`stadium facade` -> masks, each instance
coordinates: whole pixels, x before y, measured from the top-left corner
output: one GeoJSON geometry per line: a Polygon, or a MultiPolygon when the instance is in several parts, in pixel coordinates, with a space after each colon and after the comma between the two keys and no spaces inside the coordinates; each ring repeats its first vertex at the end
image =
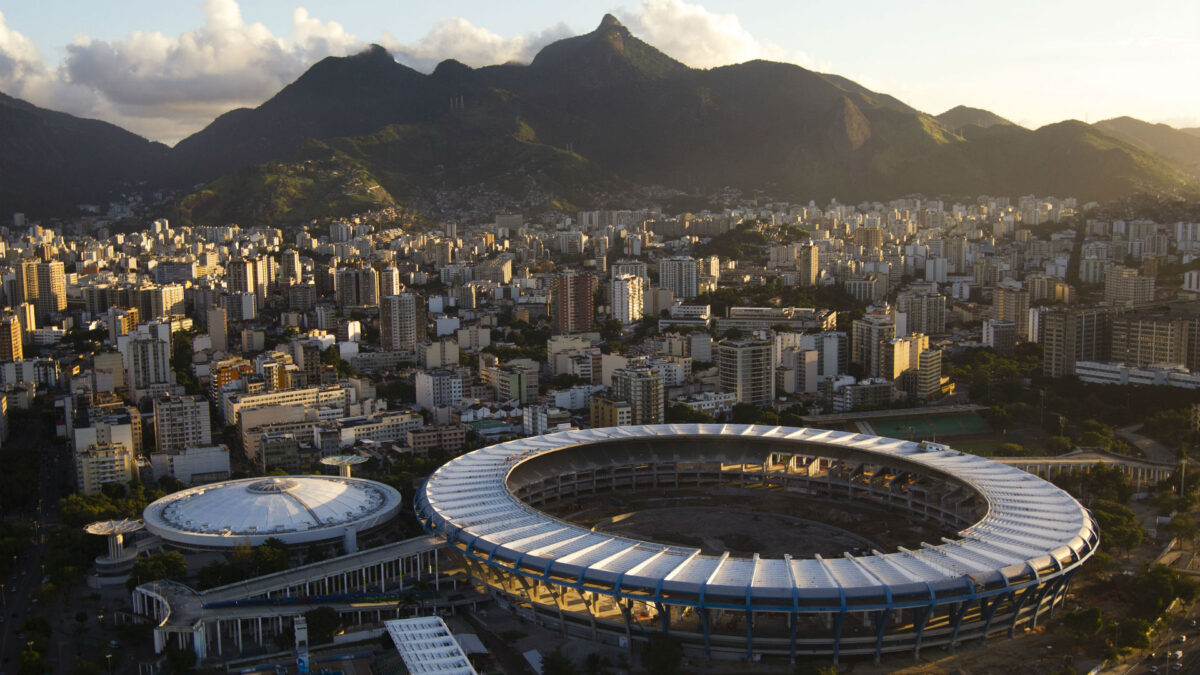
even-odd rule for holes
{"type": "Polygon", "coordinates": [[[765,426],[680,424],[606,428],[565,432],[502,443],[456,458],[435,472],[417,494],[415,507],[425,529],[447,541],[449,551],[503,604],[521,616],[593,641],[630,645],[658,630],[678,636],[688,649],[709,655],[743,657],[870,656],[948,646],[1035,626],[1064,599],[1071,578],[1099,545],[1098,527],[1088,511],[1066,492],[1029,473],[939,444],[913,442],[827,430],[765,426]],[[606,534],[547,515],[538,506],[622,490],[661,490],[718,486],[784,492],[815,499],[886,508],[916,521],[938,524],[956,536],[892,551],[828,558],[817,556],[708,555],[698,549],[606,534]]]}

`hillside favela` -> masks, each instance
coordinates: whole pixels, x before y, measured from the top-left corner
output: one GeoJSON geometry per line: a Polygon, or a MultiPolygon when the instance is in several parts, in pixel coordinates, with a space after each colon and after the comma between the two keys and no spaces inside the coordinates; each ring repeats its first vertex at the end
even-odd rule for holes
{"type": "Polygon", "coordinates": [[[963,3],[733,3],[710,1],[443,3],[128,2],[0,3],[0,674],[709,675],[1200,673],[1200,88],[1200,4],[1064,1],[1007,9],[963,3]]]}

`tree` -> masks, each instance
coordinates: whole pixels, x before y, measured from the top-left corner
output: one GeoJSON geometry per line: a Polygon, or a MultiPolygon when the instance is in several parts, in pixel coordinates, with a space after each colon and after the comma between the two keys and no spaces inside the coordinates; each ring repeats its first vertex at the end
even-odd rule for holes
{"type": "Polygon", "coordinates": [[[668,423],[710,423],[714,421],[713,417],[707,413],[693,409],[687,406],[680,404],[676,404],[668,407],[665,413],[664,420],[668,423]]]}
{"type": "Polygon", "coordinates": [[[153,554],[149,556],[138,558],[134,563],[129,580],[126,585],[131,591],[139,585],[163,579],[181,580],[187,573],[187,561],[179,551],[168,551],[163,553],[153,554]]]}
{"type": "Polygon", "coordinates": [[[1116,646],[1120,648],[1135,648],[1142,649],[1150,647],[1149,633],[1152,626],[1145,620],[1133,617],[1123,618],[1117,625],[1116,636],[1116,646]]]}
{"type": "Polygon", "coordinates": [[[678,638],[662,632],[654,632],[649,635],[649,639],[643,646],[641,653],[641,663],[646,670],[657,675],[677,675],[682,673],[683,648],[678,638]]]}
{"type": "Polygon", "coordinates": [[[307,624],[311,644],[319,644],[331,642],[341,627],[340,618],[336,610],[327,606],[321,606],[308,611],[304,614],[307,624]]]}
{"type": "Polygon", "coordinates": [[[1095,606],[1087,609],[1068,613],[1063,616],[1063,625],[1079,642],[1093,639],[1099,635],[1104,625],[1104,617],[1102,611],[1095,606]]]}
{"type": "Polygon", "coordinates": [[[615,340],[621,337],[624,327],[620,320],[614,318],[610,318],[599,324],[599,331],[602,339],[609,341],[615,340]]]}
{"type": "Polygon", "coordinates": [[[1119,550],[1128,553],[1142,542],[1144,533],[1133,512],[1127,506],[1108,500],[1097,500],[1092,505],[1092,512],[1100,526],[1103,533],[1102,546],[1119,550]]]}
{"type": "Polygon", "coordinates": [[[551,652],[543,656],[542,665],[542,671],[543,675],[579,675],[579,671],[568,657],[563,654],[560,647],[551,652]]]}
{"type": "Polygon", "coordinates": [[[732,408],[732,422],[736,424],[752,424],[756,422],[761,414],[761,410],[755,405],[748,403],[737,403],[732,408]]]}
{"type": "Polygon", "coordinates": [[[1172,518],[1170,522],[1163,526],[1163,531],[1175,538],[1191,541],[1195,539],[1197,535],[1197,525],[1195,520],[1191,515],[1185,514],[1179,514],[1172,518]]]}

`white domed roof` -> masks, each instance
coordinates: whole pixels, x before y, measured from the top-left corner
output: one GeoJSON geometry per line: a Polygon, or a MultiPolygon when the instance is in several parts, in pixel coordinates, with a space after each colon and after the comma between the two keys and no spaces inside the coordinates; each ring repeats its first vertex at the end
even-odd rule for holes
{"type": "Polygon", "coordinates": [[[181,545],[207,547],[231,547],[245,543],[258,544],[273,536],[290,544],[313,542],[340,538],[348,527],[363,531],[394,517],[401,504],[401,493],[389,486],[365,479],[324,476],[283,476],[279,477],[242,479],[197,487],[171,494],[149,505],[144,512],[145,527],[158,536],[181,545]]]}

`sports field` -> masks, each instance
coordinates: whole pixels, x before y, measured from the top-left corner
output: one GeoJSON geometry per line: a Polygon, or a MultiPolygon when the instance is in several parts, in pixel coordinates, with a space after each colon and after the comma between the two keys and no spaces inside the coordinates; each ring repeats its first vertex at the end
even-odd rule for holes
{"type": "Polygon", "coordinates": [[[878,435],[905,440],[927,440],[976,435],[991,434],[992,430],[986,421],[976,412],[965,413],[912,415],[906,417],[870,420],[870,425],[878,435]]]}

